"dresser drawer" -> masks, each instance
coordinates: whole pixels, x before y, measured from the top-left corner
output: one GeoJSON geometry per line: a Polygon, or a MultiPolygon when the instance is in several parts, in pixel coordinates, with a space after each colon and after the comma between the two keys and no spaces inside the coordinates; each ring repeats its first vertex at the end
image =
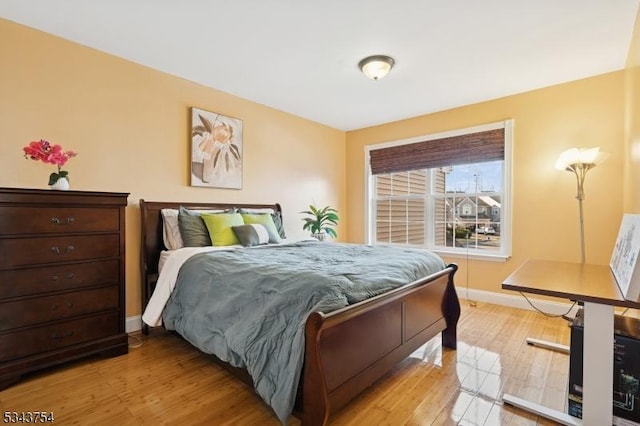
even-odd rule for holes
{"type": "Polygon", "coordinates": [[[118,232],[120,225],[120,216],[118,208],[104,208],[44,207],[1,206],[0,211],[0,235],[56,233],[71,233],[113,231],[118,232]]]}
{"type": "Polygon", "coordinates": [[[92,340],[114,335],[119,332],[119,315],[116,311],[100,315],[24,330],[8,333],[0,333],[0,362],[11,360],[18,358],[41,353],[92,340]]]}
{"type": "Polygon", "coordinates": [[[0,332],[45,322],[57,320],[94,312],[104,311],[118,308],[119,296],[118,287],[112,286],[99,289],[68,293],[22,300],[12,302],[0,303],[0,332]]]}
{"type": "Polygon", "coordinates": [[[0,269],[18,266],[22,266],[60,262],[116,257],[120,254],[119,234],[108,234],[106,235],[72,236],[64,236],[29,238],[12,238],[0,239],[0,269]]]}
{"type": "Polygon", "coordinates": [[[120,277],[119,270],[120,260],[103,260],[97,261],[55,266],[48,266],[0,271],[0,300],[13,297],[17,297],[68,290],[100,285],[118,284],[120,277]]]}

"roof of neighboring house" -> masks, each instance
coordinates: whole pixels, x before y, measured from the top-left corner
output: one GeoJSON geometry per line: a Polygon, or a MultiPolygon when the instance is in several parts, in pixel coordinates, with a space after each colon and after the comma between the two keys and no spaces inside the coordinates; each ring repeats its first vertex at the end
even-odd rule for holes
{"type": "MultiPolygon", "coordinates": [[[[501,203],[489,196],[477,196],[479,206],[480,205],[484,205],[492,207],[496,207],[501,208],[501,203]]],[[[475,205],[475,201],[473,197],[465,197],[459,200],[461,201],[456,202],[456,207],[468,201],[475,205]]]]}
{"type": "Polygon", "coordinates": [[[501,207],[501,203],[489,196],[480,196],[477,198],[486,204],[492,207],[496,207],[500,208],[501,207]]]}

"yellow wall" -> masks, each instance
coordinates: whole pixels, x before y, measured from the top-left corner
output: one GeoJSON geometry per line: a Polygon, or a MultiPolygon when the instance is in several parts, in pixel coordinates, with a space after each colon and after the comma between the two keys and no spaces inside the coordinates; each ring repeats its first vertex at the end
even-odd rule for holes
{"type": "MultiPolygon", "coordinates": [[[[345,133],[340,131],[181,79],[0,19],[0,187],[47,188],[47,179],[55,167],[23,159],[22,148],[31,140],[44,138],[80,153],[67,164],[72,189],[83,190],[130,192],[127,214],[127,316],[140,314],[139,270],[140,224],[138,204],[140,198],[153,201],[280,202],[284,210],[285,227],[290,235],[303,235],[300,211],[311,203],[330,204],[342,212],[346,211],[345,182],[345,133]],[[242,119],[244,127],[244,170],[242,191],[189,187],[190,124],[189,110],[192,106],[242,119]]],[[[344,220],[338,230],[340,236],[346,237],[347,228],[344,220]]]]}
{"type": "Polygon", "coordinates": [[[587,175],[585,209],[587,262],[607,264],[623,211],[640,211],[639,177],[640,163],[640,101],[637,51],[640,41],[637,30],[626,70],[491,101],[346,133],[178,78],[0,19],[0,164],[0,186],[44,188],[52,167],[22,159],[22,148],[29,140],[45,138],[80,152],[68,165],[73,189],[130,192],[127,214],[127,316],[140,314],[138,253],[139,249],[139,199],[238,202],[282,202],[288,234],[303,236],[299,212],[311,202],[333,205],[341,211],[340,238],[352,242],[364,242],[364,146],[514,118],[513,235],[513,257],[505,263],[447,258],[461,266],[456,283],[484,290],[499,291],[502,280],[528,257],[579,261],[578,211],[573,175],[553,169],[556,156],[565,148],[599,146],[611,156],[587,175]],[[244,174],[242,191],[189,187],[189,107],[193,106],[239,118],[244,121],[244,174]]]}
{"type": "Polygon", "coordinates": [[[567,148],[599,146],[611,155],[606,161],[589,172],[585,184],[586,196],[585,205],[586,251],[587,262],[607,264],[614,244],[622,212],[622,193],[624,72],[621,71],[543,89],[347,133],[347,175],[349,242],[364,242],[364,146],[468,127],[514,118],[513,171],[513,255],[506,263],[450,258],[445,260],[458,263],[460,267],[456,280],[458,284],[467,284],[472,288],[498,292],[503,279],[528,258],[535,258],[574,261],[580,261],[578,210],[574,174],[554,169],[554,163],[559,153],[567,148]]]}
{"type": "Polygon", "coordinates": [[[625,72],[625,95],[624,146],[624,213],[640,213],[640,9],[637,16],[625,72]]]}

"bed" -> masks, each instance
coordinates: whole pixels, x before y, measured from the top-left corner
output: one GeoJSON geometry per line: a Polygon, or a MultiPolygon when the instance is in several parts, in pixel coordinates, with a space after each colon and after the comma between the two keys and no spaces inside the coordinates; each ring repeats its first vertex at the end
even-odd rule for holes
{"type": "MultiPolygon", "coordinates": [[[[456,349],[456,326],[461,310],[454,286],[455,265],[443,265],[442,269],[419,278],[386,292],[325,313],[318,311],[307,313],[302,327],[302,366],[295,391],[295,408],[293,414],[301,419],[304,425],[325,425],[330,416],[371,385],[395,365],[432,338],[441,333],[443,347],[456,349]]],[[[159,278],[158,267],[161,255],[166,249],[163,239],[162,209],[177,209],[183,207],[194,210],[269,209],[281,217],[282,211],[279,204],[246,204],[171,202],[150,202],[140,199],[142,242],[141,246],[142,302],[143,313],[151,298],[159,278]]],[[[213,356],[222,366],[253,387],[254,381],[246,370],[232,366],[213,356]]],[[[302,243],[316,250],[319,244],[302,243]]],[[[148,326],[144,323],[143,332],[148,333],[148,326]]]]}

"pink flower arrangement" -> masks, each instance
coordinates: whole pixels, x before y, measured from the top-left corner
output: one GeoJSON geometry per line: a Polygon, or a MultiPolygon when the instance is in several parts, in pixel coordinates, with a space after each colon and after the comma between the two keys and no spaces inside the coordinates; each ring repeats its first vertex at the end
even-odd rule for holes
{"type": "Polygon", "coordinates": [[[25,158],[43,162],[47,164],[52,164],[57,166],[59,172],[50,174],[49,185],[53,185],[61,178],[68,178],[68,172],[60,169],[69,159],[74,157],[78,154],[72,150],[63,151],[61,146],[57,144],[53,145],[47,141],[42,139],[38,141],[33,141],[23,148],[25,158]]]}

